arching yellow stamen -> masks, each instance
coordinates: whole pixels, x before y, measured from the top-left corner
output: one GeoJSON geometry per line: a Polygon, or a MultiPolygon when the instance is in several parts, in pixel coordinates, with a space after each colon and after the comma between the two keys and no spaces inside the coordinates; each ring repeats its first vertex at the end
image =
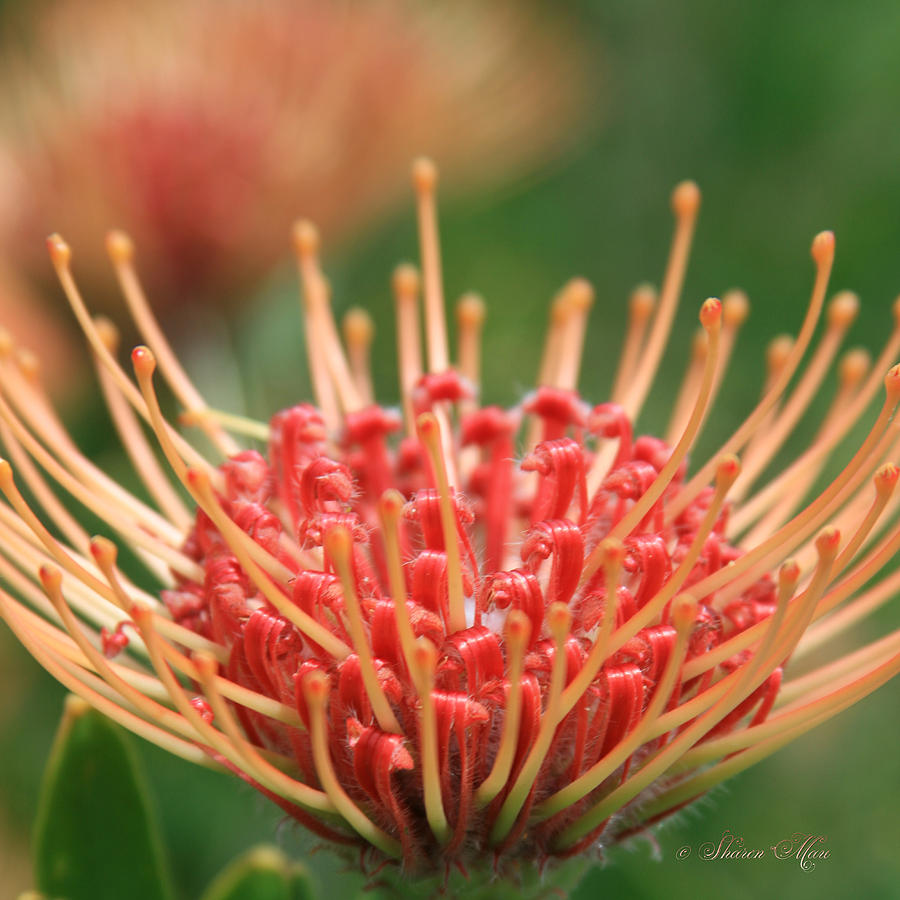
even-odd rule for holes
{"type": "Polygon", "coordinates": [[[307,353],[316,401],[330,434],[336,432],[340,424],[339,400],[345,410],[359,408],[359,402],[331,315],[327,286],[320,270],[318,257],[319,243],[318,231],[312,223],[304,220],[296,223],[293,230],[293,241],[301,283],[307,353]]]}
{"type": "Polygon", "coordinates": [[[422,374],[422,355],[418,303],[419,279],[417,270],[411,265],[406,264],[396,268],[392,281],[395,299],[397,337],[398,371],[404,418],[408,436],[415,437],[415,416],[412,397],[413,391],[422,374]]]}
{"type": "MultiPolygon", "coordinates": [[[[251,537],[244,532],[227,516],[219,503],[205,474],[199,470],[191,469],[186,472],[186,480],[201,507],[213,522],[253,584],[260,590],[271,604],[302,633],[321,646],[328,653],[337,659],[345,658],[352,651],[328,629],[296,606],[270,578],[271,572],[263,569],[256,559],[259,551],[265,552],[251,537]]],[[[286,585],[292,576],[289,569],[280,574],[282,584],[286,585]]],[[[283,565],[270,556],[271,569],[283,565]]]]}
{"type": "Polygon", "coordinates": [[[417,421],[420,438],[427,452],[435,473],[439,498],[442,528],[447,559],[449,621],[446,624],[451,633],[464,630],[467,626],[465,615],[465,601],[457,524],[450,491],[444,455],[442,449],[440,427],[434,414],[427,413],[420,416],[417,421]]]}
{"type": "Polygon", "coordinates": [[[735,489],[735,497],[738,501],[744,497],[751,486],[794,428],[818,390],[850,325],[856,316],[858,309],[858,299],[855,294],[846,291],[836,295],[828,305],[826,333],[816,346],[813,356],[796,387],[770,427],[766,428],[764,442],[757,443],[744,459],[744,470],[735,489]]]}
{"type": "MultiPolygon", "coordinates": [[[[816,267],[816,273],[810,301],[801,329],[788,357],[768,392],[741,425],[719,450],[717,456],[727,453],[737,453],[757,430],[786,388],[810,342],[824,302],[834,256],[834,234],[826,231],[819,234],[814,238],[811,251],[816,267]]],[[[711,461],[701,468],[691,480],[667,506],[667,523],[676,518],[708,483],[715,463],[711,461]]]]}
{"type": "MultiPolygon", "coordinates": [[[[179,401],[188,409],[203,412],[206,408],[206,403],[183,369],[153,315],[134,265],[134,246],[130,237],[122,231],[115,230],[108,233],[106,240],[107,252],[112,262],[121,290],[133,319],[145,341],[157,357],[162,372],[179,401]]],[[[213,419],[203,419],[200,423],[206,433],[224,456],[231,456],[241,449],[218,425],[213,419]]]]}
{"type": "Polygon", "coordinates": [[[311,745],[317,775],[325,793],[333,805],[356,832],[390,857],[399,857],[401,853],[401,844],[372,823],[346,793],[337,778],[331,760],[327,730],[326,707],[330,688],[328,676],[321,671],[315,670],[306,674],[302,681],[302,688],[309,712],[311,745]]]}
{"type": "Polygon", "coordinates": [[[520,726],[522,701],[521,682],[524,666],[524,657],[531,631],[531,623],[526,614],[519,610],[513,609],[508,613],[505,625],[508,687],[500,743],[490,773],[474,794],[477,807],[487,806],[503,788],[507,782],[513,764],[520,726]]]}
{"type": "Polygon", "coordinates": [[[661,289],[659,302],[640,361],[622,401],[623,406],[631,421],[636,421],[654,379],[667,343],[682,287],[701,198],[699,189],[694,182],[685,181],[676,186],[672,195],[672,206],[676,222],[670,253],[661,289]]]}
{"type": "Polygon", "coordinates": [[[339,526],[329,531],[325,538],[325,545],[341,583],[345,614],[354,650],[359,659],[361,674],[365,690],[380,728],[386,732],[402,734],[402,729],[379,682],[363,621],[352,568],[352,542],[350,533],[345,527],[339,526]]]}
{"type": "Polygon", "coordinates": [[[587,329],[588,315],[594,301],[594,289],[584,278],[574,278],[563,289],[569,309],[569,314],[567,318],[560,342],[558,369],[555,380],[555,386],[565,390],[576,390],[587,329]]]}
{"type": "MultiPolygon", "coordinates": [[[[838,537],[837,532],[824,534],[816,543],[820,552],[820,564],[806,593],[805,602],[800,605],[793,616],[788,613],[784,628],[777,635],[772,628],[774,651],[765,654],[762,647],[752,661],[736,671],[733,684],[713,706],[689,724],[665,747],[651,756],[637,772],[631,775],[617,788],[560,832],[554,843],[557,849],[565,848],[595,828],[651,784],[689,749],[695,742],[768,677],[774,666],[790,652],[790,645],[798,640],[811,613],[828,580],[837,549],[838,537]],[[773,662],[773,653],[778,655],[773,662]]],[[[647,737],[654,736],[661,726],[664,715],[656,718],[656,726],[647,737]]]]}
{"type": "MultiPolygon", "coordinates": [[[[700,315],[701,323],[708,334],[709,346],[703,378],[692,414],[683,434],[666,463],[648,488],[610,532],[609,537],[621,540],[627,537],[660,498],[687,454],[702,424],[706,411],[718,357],[718,343],[721,321],[721,302],[711,297],[702,306],[700,315]]],[[[582,584],[600,567],[599,551],[595,550],[585,562],[582,575],[582,584]]]]}
{"type": "Polygon", "coordinates": [[[405,501],[402,495],[394,489],[385,492],[379,500],[379,515],[382,526],[382,536],[384,543],[390,588],[393,601],[398,635],[403,655],[407,668],[411,672],[414,664],[415,638],[406,604],[407,598],[406,586],[402,568],[399,531],[400,522],[405,501]]]}
{"type": "Polygon", "coordinates": [[[438,745],[436,712],[432,696],[437,658],[437,651],[431,641],[421,636],[416,642],[413,667],[411,673],[419,701],[420,751],[426,819],[435,837],[440,844],[446,844],[450,837],[450,830],[444,809],[438,761],[438,745]]]}
{"type": "Polygon", "coordinates": [[[553,602],[547,610],[546,621],[554,642],[554,651],[549,688],[538,734],[519,773],[502,806],[493,825],[490,836],[491,843],[496,845],[505,838],[514,824],[545,760],[556,730],[563,717],[561,699],[566,673],[567,658],[566,645],[570,630],[572,617],[568,607],[564,603],[553,602]]]}
{"type": "Polygon", "coordinates": [[[374,401],[370,355],[370,351],[375,332],[374,322],[368,312],[359,307],[354,307],[346,312],[342,320],[342,328],[347,349],[351,373],[363,406],[371,405],[374,401]]]}
{"type": "Polygon", "coordinates": [[[662,674],[654,690],[653,697],[632,731],[591,768],[539,806],[535,811],[536,819],[542,820],[552,816],[586,796],[607,778],[649,739],[648,735],[656,724],[658,717],[670,698],[686,654],[691,631],[695,621],[698,607],[697,601],[689,595],[683,595],[673,600],[671,621],[676,629],[676,639],[668,657],[662,674]]]}
{"type": "Polygon", "coordinates": [[[628,325],[622,346],[622,351],[610,395],[611,402],[621,403],[628,384],[633,380],[643,343],[645,332],[656,305],[657,296],[655,288],[648,284],[641,284],[636,287],[630,296],[628,325]]]}
{"type": "Polygon", "coordinates": [[[415,189],[424,292],[425,329],[428,371],[434,373],[445,372],[449,366],[449,357],[444,302],[436,203],[437,168],[429,158],[418,158],[413,165],[412,176],[415,189]]]}
{"type": "MultiPolygon", "coordinates": [[[[123,445],[131,460],[136,473],[163,513],[180,529],[186,533],[191,524],[191,516],[187,508],[170,483],[151,448],[140,426],[132,408],[122,394],[115,381],[99,359],[94,355],[95,369],[107,406],[123,445]]],[[[119,342],[118,331],[109,319],[99,318],[94,320],[98,332],[111,354],[116,355],[119,342]]]]}

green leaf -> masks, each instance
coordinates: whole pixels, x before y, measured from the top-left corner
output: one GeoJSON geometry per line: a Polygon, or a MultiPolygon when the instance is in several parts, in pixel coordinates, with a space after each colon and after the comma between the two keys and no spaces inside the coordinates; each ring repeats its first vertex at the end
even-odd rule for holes
{"type": "Polygon", "coordinates": [[[65,710],[44,775],[35,836],[35,877],[37,890],[50,897],[73,900],[171,900],[172,894],[166,874],[156,823],[150,811],[146,789],[131,746],[124,732],[78,697],[69,696],[66,701],[65,710]]]}
{"type": "Polygon", "coordinates": [[[305,868],[300,865],[291,863],[275,848],[264,846],[252,850],[229,865],[214,881],[203,896],[203,900],[314,900],[315,892],[305,868]]]}

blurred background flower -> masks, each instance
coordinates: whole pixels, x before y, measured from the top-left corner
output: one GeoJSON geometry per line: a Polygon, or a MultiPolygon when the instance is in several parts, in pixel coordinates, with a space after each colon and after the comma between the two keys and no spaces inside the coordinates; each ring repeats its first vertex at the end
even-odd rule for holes
{"type": "MultiPolygon", "coordinates": [[[[561,164],[543,164],[495,186],[464,194],[462,167],[445,175],[441,221],[448,296],[476,287],[489,301],[484,368],[485,402],[514,403],[526,386],[510,383],[508,359],[528,354],[536,367],[548,296],[577,271],[599,288],[581,384],[584,394],[600,398],[608,392],[631,287],[645,278],[658,278],[669,234],[660,200],[679,179],[692,176],[704,187],[704,208],[685,290],[685,303],[741,285],[751,297],[751,315],[741,335],[740,359],[759,359],[774,331],[795,329],[809,284],[805,250],[814,231],[833,227],[838,237],[833,287],[858,290],[863,305],[849,340],[878,347],[900,282],[895,248],[900,244],[900,119],[890,113],[900,105],[900,8],[888,0],[874,0],[863,13],[847,4],[826,0],[814,8],[771,0],[735,6],[700,0],[684,5],[650,0],[576,1],[535,7],[542,29],[563,15],[572,30],[551,36],[563,53],[525,70],[528,85],[566,71],[579,45],[602,62],[602,104],[588,100],[577,119],[588,135],[572,143],[573,131],[553,120],[537,127],[537,139],[559,139],[572,149],[561,164]]],[[[887,751],[900,741],[895,685],[740,778],[703,807],[703,816],[688,814],[661,833],[662,864],[651,864],[652,847],[616,853],[609,868],[590,875],[579,897],[761,896],[895,896],[900,874],[895,850],[900,836],[895,802],[900,776],[887,751]],[[753,845],[772,843],[800,828],[824,833],[834,856],[811,872],[772,859],[724,864],[671,858],[674,848],[718,838],[727,826],[753,845]]],[[[250,789],[235,793],[230,782],[173,762],[152,747],[140,746],[160,802],[164,830],[181,896],[193,898],[230,857],[278,830],[278,818],[250,789]]],[[[5,709],[21,718],[0,730],[0,798],[7,831],[23,842],[33,817],[38,782],[62,702],[56,687],[6,639],[2,658],[5,709]]],[[[259,417],[309,395],[293,279],[275,273],[262,287],[252,310],[234,309],[236,361],[251,389],[248,405],[259,417]]],[[[392,211],[389,198],[368,227],[349,229],[327,265],[340,304],[364,303],[378,323],[390,321],[389,266],[416,245],[412,213],[392,211]]],[[[764,375],[761,370],[732,371],[723,390],[734,399],[707,427],[700,453],[712,451],[757,396],[764,375]]],[[[87,402],[69,417],[81,445],[119,478],[107,454],[106,420],[87,402]]],[[[672,376],[648,400],[641,427],[658,429],[666,423],[679,378],[672,376]]],[[[381,397],[395,391],[391,329],[381,327],[374,378],[381,397]]],[[[520,148],[497,140],[492,156],[462,140],[454,153],[480,171],[489,162],[501,167],[520,148]]],[[[664,366],[678,377],[689,355],[691,323],[680,319],[664,366]]],[[[230,373],[215,364],[191,370],[211,398],[230,373]]],[[[80,237],[68,227],[79,275],[102,245],[80,237]]],[[[387,176],[403,186],[409,156],[427,150],[448,166],[442,147],[415,146],[387,176]]],[[[99,67],[82,46],[84,23],[63,49],[99,67]]],[[[2,866],[0,881],[12,893],[29,883],[2,866]]],[[[466,57],[471,44],[457,35],[444,51],[451,57],[466,57]]],[[[884,633],[886,623],[873,620],[856,635],[860,642],[884,633]]],[[[310,859],[320,878],[337,878],[321,855],[310,859]]],[[[262,250],[274,254],[288,243],[279,231],[262,250]]],[[[336,896],[348,896],[359,885],[330,882],[336,896]]],[[[326,248],[333,248],[338,227],[325,225],[326,248]]],[[[32,9],[20,0],[4,0],[13,13],[32,9]]],[[[295,836],[289,829],[277,832],[290,850],[295,836]]],[[[356,200],[346,200],[343,211],[356,218],[356,200]]],[[[825,397],[810,412],[810,422],[824,410],[825,397]]],[[[54,218],[44,232],[69,224],[54,218]]],[[[49,276],[50,266],[40,258],[35,266],[49,276]]],[[[22,860],[21,846],[6,857],[22,860]]]]}
{"type": "MultiPolygon", "coordinates": [[[[14,255],[9,253],[16,231],[15,210],[20,205],[18,188],[11,160],[0,148],[0,334],[8,333],[22,346],[31,348],[40,346],[42,355],[46,352],[44,370],[48,383],[56,389],[60,389],[66,375],[70,373],[73,354],[69,330],[57,313],[48,308],[13,262],[14,255]]],[[[0,353],[4,352],[4,339],[0,336],[0,353]]]]}
{"type": "Polygon", "coordinates": [[[410,157],[425,150],[440,157],[444,168],[469,185],[519,175],[525,166],[569,144],[584,87],[582,50],[553,23],[514,3],[417,3],[401,0],[366,2],[175,0],[138,4],[120,0],[67,0],[30,4],[8,20],[0,111],[9,156],[17,171],[12,249],[33,274],[47,275],[41,239],[52,230],[78,236],[81,273],[92,291],[109,287],[102,237],[111,225],[126,228],[136,238],[159,306],[244,298],[281,255],[287,228],[299,211],[317,221],[330,242],[351,235],[394,202],[410,157]]]}

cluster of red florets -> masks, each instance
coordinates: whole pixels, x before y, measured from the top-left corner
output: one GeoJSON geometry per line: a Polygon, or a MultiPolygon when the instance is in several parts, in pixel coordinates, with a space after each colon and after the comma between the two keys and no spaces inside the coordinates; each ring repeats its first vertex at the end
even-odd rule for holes
{"type": "MultiPolygon", "coordinates": [[[[379,729],[354,653],[338,662],[281,616],[260,594],[213,523],[200,511],[184,549],[207,573],[203,584],[185,580],[162,596],[176,621],[228,648],[227,678],[293,707],[309,722],[301,680],[314,668],[329,675],[328,729],[332,762],[343,789],[383,830],[400,840],[409,866],[439,856],[457,860],[488,851],[492,822],[538,733],[556,647],[547,630],[544,614],[553,601],[568,605],[573,621],[565,646],[567,684],[584,664],[608,601],[602,570],[584,578],[585,559],[660,473],[672,450],[653,436],[633,439],[631,424],[620,407],[607,403],[591,410],[572,392],[543,388],[514,412],[488,406],[464,417],[457,432],[459,445],[477,447],[481,453],[454,505],[469,627],[454,632],[449,628],[447,557],[436,485],[427,456],[413,437],[392,446],[387,436],[401,424],[392,414],[374,406],[348,419],[340,452],[328,449],[321,417],[313,406],[295,406],[272,418],[268,458],[253,450],[241,453],[224,463],[224,508],[238,526],[295,574],[289,593],[297,606],[351,646],[341,586],[329,556],[326,535],[339,524],[351,533],[353,573],[377,676],[404,734],[389,734],[379,729]],[[407,499],[400,533],[409,618],[415,635],[428,637],[439,650],[432,701],[438,718],[440,788],[453,838],[440,848],[425,822],[417,711],[420,701],[400,645],[377,511],[379,496],[393,486],[407,499]],[[521,682],[522,716],[509,783],[486,808],[476,810],[472,795],[491,769],[502,727],[510,678],[502,620],[510,609],[520,609],[532,623],[521,682]],[[544,439],[518,464],[513,455],[522,412],[542,421],[544,439]],[[597,446],[616,438],[617,454],[598,490],[588,494],[588,475],[597,446]],[[321,561],[318,568],[304,567],[281,538],[287,528],[294,544],[321,561]]],[[[628,773],[629,763],[576,805],[526,832],[530,808],[583,773],[627,736],[649,702],[675,640],[667,606],[656,624],[643,628],[607,659],[588,689],[563,720],[514,827],[502,844],[516,855],[545,857],[554,834],[628,773]]],[[[668,526],[663,521],[665,506],[683,484],[684,468],[624,542],[623,577],[615,598],[617,627],[628,620],[663,587],[686,553],[711,502],[709,487],[668,526]]],[[[771,614],[776,603],[774,582],[766,576],[720,610],[702,596],[685,658],[691,659],[771,614]]],[[[318,784],[308,733],[235,706],[252,742],[293,756],[305,782],[318,784]]],[[[685,582],[684,590],[739,556],[724,536],[726,506],[685,582]]],[[[756,720],[766,716],[779,683],[774,675],[714,728],[719,735],[759,705],[756,720]]],[[[712,670],[676,686],[666,708],[710,683],[712,670]]],[[[294,809],[295,816],[326,837],[346,842],[349,837],[294,809]]],[[[577,846],[622,834],[637,821],[601,827],[577,846]]],[[[423,384],[427,401],[455,399],[445,383],[423,384]]],[[[664,735],[638,751],[638,758],[661,745],[664,735]]]]}

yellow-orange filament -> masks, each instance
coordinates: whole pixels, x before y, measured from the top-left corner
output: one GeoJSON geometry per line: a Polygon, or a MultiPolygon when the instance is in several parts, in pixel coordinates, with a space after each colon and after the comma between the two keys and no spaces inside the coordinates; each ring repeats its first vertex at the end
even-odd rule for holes
{"type": "Polygon", "coordinates": [[[415,437],[415,416],[412,397],[414,388],[421,377],[423,370],[418,300],[419,290],[419,278],[417,270],[410,264],[398,266],[393,275],[393,287],[395,300],[397,338],[397,348],[400,389],[406,427],[408,437],[415,437]]]}
{"type": "Polygon", "coordinates": [[[425,330],[428,371],[434,373],[444,372],[450,367],[446,326],[436,203],[437,168],[429,158],[419,158],[413,164],[412,177],[416,195],[420,249],[424,286],[425,330]]]}
{"type": "Polygon", "coordinates": [[[647,283],[636,286],[629,299],[629,313],[628,326],[623,343],[620,359],[610,396],[612,402],[621,403],[627,385],[632,381],[639,359],[647,327],[656,305],[657,296],[655,288],[647,283]]]}
{"type": "Polygon", "coordinates": [[[368,312],[358,306],[346,311],[342,321],[342,328],[348,353],[350,369],[362,404],[367,407],[374,402],[370,356],[370,352],[375,330],[374,323],[368,312]]]}
{"type": "Polygon", "coordinates": [[[401,734],[402,730],[379,682],[363,621],[352,568],[352,538],[347,528],[340,526],[329,531],[325,539],[325,545],[341,582],[345,614],[354,649],[359,659],[362,678],[365,690],[380,728],[384,731],[401,734]]]}
{"type": "Polygon", "coordinates": [[[418,418],[418,431],[434,470],[439,498],[442,528],[447,559],[449,620],[447,626],[451,633],[464,630],[466,626],[465,611],[465,600],[457,523],[450,491],[444,454],[442,450],[440,428],[437,419],[433,414],[425,413],[418,418]]]}
{"type": "Polygon", "coordinates": [[[514,759],[520,725],[522,697],[521,682],[524,666],[524,657],[531,631],[531,623],[526,614],[519,610],[513,609],[508,613],[505,625],[508,687],[501,739],[494,762],[489,775],[476,791],[475,802],[477,806],[484,807],[492,801],[507,783],[514,759]]]}
{"type": "Polygon", "coordinates": [[[425,637],[419,637],[416,642],[412,675],[419,700],[419,719],[422,775],[426,818],[435,837],[443,845],[449,840],[450,831],[443,804],[440,775],[438,765],[438,744],[436,712],[432,695],[437,657],[437,651],[432,643],[425,637]]]}
{"type": "Polygon", "coordinates": [[[505,838],[514,824],[545,760],[557,727],[562,719],[561,697],[566,673],[566,657],[565,646],[570,632],[572,616],[567,605],[554,601],[547,610],[547,624],[554,642],[554,653],[551,672],[550,684],[538,734],[520,771],[499,812],[492,828],[490,837],[493,844],[498,844],[505,838]]]}
{"type": "Polygon", "coordinates": [[[694,182],[685,181],[675,187],[672,197],[672,206],[676,222],[670,253],[662,284],[658,306],[637,370],[622,400],[622,404],[632,422],[636,420],[654,379],[669,337],[682,287],[701,198],[699,189],[694,182]]]}

